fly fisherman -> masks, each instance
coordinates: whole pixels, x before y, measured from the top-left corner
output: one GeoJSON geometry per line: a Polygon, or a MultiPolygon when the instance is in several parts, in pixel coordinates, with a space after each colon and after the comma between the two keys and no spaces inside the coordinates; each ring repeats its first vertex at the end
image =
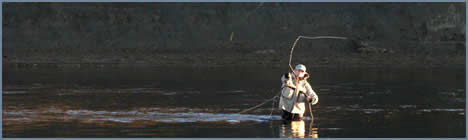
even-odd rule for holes
{"type": "Polygon", "coordinates": [[[283,111],[282,117],[284,120],[293,121],[302,120],[304,114],[306,109],[305,106],[305,102],[313,103],[311,104],[314,105],[318,102],[318,97],[311,87],[307,80],[309,78],[309,74],[306,71],[306,66],[300,64],[295,67],[294,72],[286,73],[281,77],[282,85],[281,95],[279,104],[279,108],[283,111]],[[297,90],[294,88],[298,88],[297,90]],[[298,91],[298,93],[295,92],[298,91]]]}

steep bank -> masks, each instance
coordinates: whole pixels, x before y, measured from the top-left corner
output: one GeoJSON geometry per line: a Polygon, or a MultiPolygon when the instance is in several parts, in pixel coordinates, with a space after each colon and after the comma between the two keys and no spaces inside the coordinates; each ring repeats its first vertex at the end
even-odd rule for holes
{"type": "Polygon", "coordinates": [[[465,65],[465,3],[460,3],[3,3],[3,63],[142,63],[158,65],[248,65],[252,64],[277,65],[287,64],[290,46],[298,35],[318,36],[323,35],[332,35],[348,37],[348,40],[303,40],[299,43],[293,61],[327,66],[334,65],[354,65],[358,66],[379,65],[422,65],[427,66],[436,65],[465,65]]]}

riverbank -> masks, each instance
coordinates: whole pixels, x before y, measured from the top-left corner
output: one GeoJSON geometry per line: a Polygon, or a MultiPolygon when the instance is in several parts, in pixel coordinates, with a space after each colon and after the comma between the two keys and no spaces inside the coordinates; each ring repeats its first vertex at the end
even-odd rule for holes
{"type": "MultiPolygon", "coordinates": [[[[4,66],[26,65],[49,64],[108,64],[131,65],[168,66],[210,67],[231,66],[258,66],[281,67],[287,67],[289,59],[289,48],[286,47],[281,49],[255,48],[211,48],[205,49],[169,48],[97,48],[93,49],[79,48],[43,48],[39,49],[33,48],[3,48],[3,62],[4,66]]],[[[300,48],[294,52],[292,64],[301,63],[305,64],[309,67],[414,67],[421,68],[444,67],[465,67],[465,54],[443,55],[434,55],[428,54],[424,55],[418,54],[413,55],[409,54],[391,53],[324,53],[305,48],[300,48]]]]}

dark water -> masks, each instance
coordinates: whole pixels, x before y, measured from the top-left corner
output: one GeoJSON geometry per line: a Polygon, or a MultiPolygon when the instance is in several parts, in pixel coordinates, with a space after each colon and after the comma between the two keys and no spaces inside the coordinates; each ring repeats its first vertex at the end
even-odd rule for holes
{"type": "Polygon", "coordinates": [[[287,71],[287,67],[283,68],[253,67],[219,67],[209,68],[187,67],[155,67],[135,65],[130,66],[114,65],[63,65],[3,66],[3,91],[2,120],[4,137],[160,137],[219,137],[223,138],[234,137],[240,138],[317,137],[398,137],[402,138],[415,137],[465,137],[465,68],[405,69],[363,68],[311,68],[309,81],[319,96],[319,104],[312,107],[314,118],[308,117],[303,121],[285,123],[281,121],[279,111],[272,109],[272,104],[268,103],[257,110],[244,114],[237,114],[242,110],[256,105],[276,95],[279,89],[281,74],[287,71]]]}

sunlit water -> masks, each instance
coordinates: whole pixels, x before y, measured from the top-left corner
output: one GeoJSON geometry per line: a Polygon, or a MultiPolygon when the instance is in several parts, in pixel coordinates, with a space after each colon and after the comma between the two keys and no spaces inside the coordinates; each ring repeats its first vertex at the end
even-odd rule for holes
{"type": "Polygon", "coordinates": [[[465,137],[465,68],[408,69],[364,68],[310,68],[311,77],[309,81],[320,97],[319,104],[312,107],[313,119],[307,111],[305,121],[283,122],[280,117],[280,113],[276,108],[277,104],[268,103],[256,110],[243,114],[237,113],[243,110],[256,105],[278,94],[281,76],[288,68],[252,67],[217,67],[209,68],[187,67],[153,67],[137,65],[126,66],[116,65],[30,65],[26,66],[4,66],[3,70],[2,117],[3,137],[184,137],[260,137],[269,138],[298,137],[302,138],[347,137],[465,137]]]}

